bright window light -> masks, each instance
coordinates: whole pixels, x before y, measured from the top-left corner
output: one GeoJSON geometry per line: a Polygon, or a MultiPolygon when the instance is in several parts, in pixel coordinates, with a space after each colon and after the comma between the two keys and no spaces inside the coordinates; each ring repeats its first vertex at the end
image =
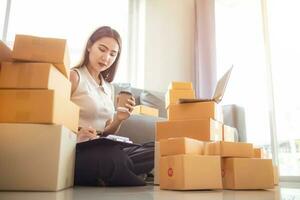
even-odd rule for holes
{"type": "Polygon", "coordinates": [[[67,0],[45,0],[41,1],[37,0],[12,0],[7,40],[11,46],[14,40],[15,34],[27,34],[44,37],[48,37],[63,38],[67,39],[70,52],[71,63],[71,67],[77,64],[81,60],[83,49],[90,34],[97,28],[104,25],[110,26],[119,32],[123,41],[123,50],[120,62],[119,70],[115,81],[123,82],[127,81],[127,55],[128,21],[128,0],[83,0],[79,1],[67,0]]]}

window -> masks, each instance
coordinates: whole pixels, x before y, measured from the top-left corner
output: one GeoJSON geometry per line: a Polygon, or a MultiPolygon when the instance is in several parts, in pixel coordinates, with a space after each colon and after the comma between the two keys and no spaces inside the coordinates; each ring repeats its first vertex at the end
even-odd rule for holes
{"type": "Polygon", "coordinates": [[[231,65],[234,65],[233,71],[227,87],[223,102],[225,104],[237,104],[245,108],[245,112],[247,135],[247,141],[264,148],[268,152],[268,156],[272,158],[271,151],[271,144],[268,114],[268,103],[266,81],[266,72],[264,50],[260,0],[246,0],[242,1],[236,0],[215,0],[216,33],[217,65],[218,77],[222,75],[231,65]]]}
{"type": "Polygon", "coordinates": [[[16,33],[27,34],[44,37],[48,37],[63,38],[67,39],[70,52],[71,66],[73,66],[79,62],[82,56],[83,49],[90,34],[99,26],[108,25],[117,30],[121,35],[123,43],[123,50],[117,75],[115,81],[118,82],[128,82],[127,65],[127,51],[128,47],[127,43],[128,33],[128,1],[124,0],[95,0],[77,1],[67,0],[63,1],[57,0],[40,1],[32,0],[28,0],[24,1],[20,0],[12,0],[7,40],[12,45],[16,33]]]}
{"type": "Polygon", "coordinates": [[[300,96],[299,89],[300,81],[299,77],[300,73],[300,61],[299,57],[300,47],[300,27],[297,26],[300,15],[299,11],[300,7],[300,2],[297,0],[273,0],[268,2],[268,13],[271,50],[271,59],[274,90],[274,95],[276,114],[277,138],[279,148],[278,153],[280,172],[280,176],[300,176],[300,154],[299,150],[300,132],[300,96]]]}
{"type": "Polygon", "coordinates": [[[300,2],[297,0],[274,0],[270,1],[254,0],[246,0],[242,1],[236,0],[215,0],[216,28],[217,64],[219,72],[224,72],[232,63],[235,67],[224,98],[224,104],[232,103],[242,105],[245,109],[248,141],[266,149],[268,153],[269,158],[278,158],[280,175],[288,177],[300,177],[300,154],[299,150],[300,146],[300,93],[298,92],[300,83],[299,75],[300,71],[299,67],[300,63],[299,55],[300,47],[300,29],[297,25],[297,21],[300,17],[300,2]],[[271,140],[275,141],[275,150],[272,156],[271,140]],[[271,122],[271,117],[275,117],[274,126],[271,122]],[[266,1],[267,9],[263,6],[266,1]],[[270,58],[266,54],[266,52],[270,54],[270,58]],[[274,111],[272,107],[274,101],[274,111]],[[269,40],[270,44],[266,41],[269,40]]]}

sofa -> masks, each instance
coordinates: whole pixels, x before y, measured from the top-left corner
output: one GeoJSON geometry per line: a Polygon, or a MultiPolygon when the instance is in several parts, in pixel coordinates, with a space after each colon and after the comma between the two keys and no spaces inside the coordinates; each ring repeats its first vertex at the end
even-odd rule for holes
{"type": "MultiPolygon", "coordinates": [[[[135,143],[143,143],[153,141],[155,140],[155,128],[156,122],[161,121],[167,121],[167,112],[165,108],[165,94],[161,92],[152,91],[144,90],[132,87],[127,83],[114,83],[114,89],[115,97],[121,90],[130,91],[134,96],[136,101],[136,105],[144,105],[149,106],[155,108],[159,110],[159,115],[158,117],[142,115],[132,115],[125,121],[123,123],[117,133],[117,135],[128,137],[135,143]]],[[[237,130],[235,137],[235,141],[241,141],[245,142],[247,140],[246,135],[245,114],[244,109],[240,106],[232,104],[234,105],[223,105],[222,107],[224,118],[224,124],[231,126],[236,128],[237,130]]],[[[115,104],[116,107],[116,101],[115,104]]]]}

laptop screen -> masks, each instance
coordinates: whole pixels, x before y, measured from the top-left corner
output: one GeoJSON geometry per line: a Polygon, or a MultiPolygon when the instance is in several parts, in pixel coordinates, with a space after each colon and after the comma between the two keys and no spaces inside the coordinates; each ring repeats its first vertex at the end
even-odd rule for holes
{"type": "Polygon", "coordinates": [[[214,101],[218,103],[221,101],[224,95],[227,84],[230,77],[231,72],[233,68],[233,65],[221,78],[218,82],[216,86],[213,98],[214,101]]]}

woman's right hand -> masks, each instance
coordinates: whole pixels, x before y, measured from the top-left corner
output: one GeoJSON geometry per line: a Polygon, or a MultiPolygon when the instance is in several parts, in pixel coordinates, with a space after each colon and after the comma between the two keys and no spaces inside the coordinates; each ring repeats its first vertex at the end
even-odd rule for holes
{"type": "Polygon", "coordinates": [[[100,136],[98,136],[96,130],[94,128],[90,127],[83,127],[78,131],[77,140],[78,143],[90,140],[96,139],[100,136]]]}

